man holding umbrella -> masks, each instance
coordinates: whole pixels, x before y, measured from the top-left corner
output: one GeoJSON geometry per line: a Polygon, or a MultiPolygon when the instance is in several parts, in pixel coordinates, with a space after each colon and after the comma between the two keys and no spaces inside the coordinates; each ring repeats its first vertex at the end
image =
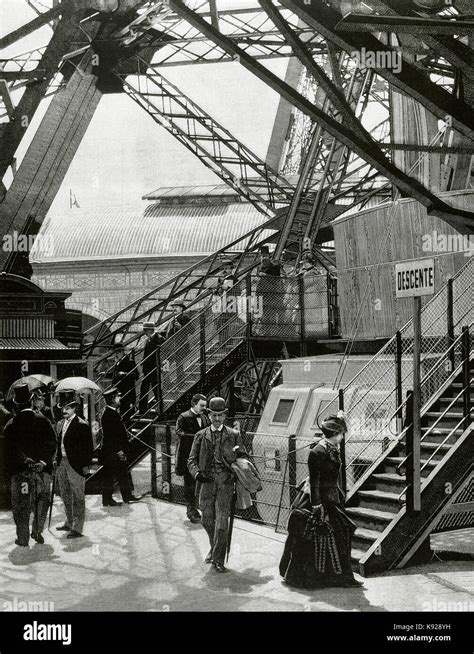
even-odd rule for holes
{"type": "Polygon", "coordinates": [[[53,428],[47,418],[32,408],[33,395],[27,384],[20,384],[13,389],[13,401],[15,405],[15,415],[8,423],[5,428],[6,464],[11,477],[12,510],[17,532],[16,544],[25,547],[29,546],[31,510],[34,511],[33,529],[31,535],[39,544],[45,543],[42,534],[48,510],[53,456],[55,448],[55,437],[53,428]]]}
{"type": "Polygon", "coordinates": [[[55,529],[61,531],[68,531],[67,538],[71,539],[81,537],[85,518],[85,478],[92,459],[93,447],[92,433],[88,423],[77,415],[78,402],[74,391],[62,391],[59,395],[58,405],[62,408],[63,419],[57,424],[57,447],[54,461],[61,498],[64,504],[66,516],[66,522],[55,529]]]}
{"type": "Polygon", "coordinates": [[[219,573],[226,572],[224,564],[229,534],[229,518],[231,514],[235,487],[236,475],[231,466],[240,457],[248,458],[240,436],[240,431],[224,426],[227,410],[224,398],[214,397],[209,401],[209,416],[212,424],[196,433],[188,462],[189,471],[196,481],[201,482],[200,505],[202,512],[202,524],[208,534],[211,548],[205,560],[206,564],[211,562],[219,573]]]}

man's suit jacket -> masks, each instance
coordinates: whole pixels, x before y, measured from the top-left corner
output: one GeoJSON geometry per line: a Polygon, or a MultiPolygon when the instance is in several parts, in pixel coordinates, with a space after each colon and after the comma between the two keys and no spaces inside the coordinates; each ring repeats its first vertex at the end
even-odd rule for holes
{"type": "MultiPolygon", "coordinates": [[[[209,426],[196,433],[188,461],[188,468],[192,476],[196,478],[197,474],[201,472],[208,477],[213,478],[213,458],[214,454],[212,440],[211,427],[209,426]]],[[[235,474],[231,467],[238,457],[248,457],[242,442],[240,432],[236,430],[224,426],[222,437],[222,457],[225,465],[229,472],[229,480],[235,479],[235,474]]]]}
{"type": "Polygon", "coordinates": [[[107,459],[121,451],[125,452],[128,445],[128,435],[120,415],[117,411],[107,406],[104,411],[101,419],[103,438],[99,456],[99,462],[104,463],[107,459]]]}
{"type": "MultiPolygon", "coordinates": [[[[80,475],[85,476],[82,470],[82,468],[90,465],[92,459],[93,447],[93,442],[91,430],[88,423],[84,420],[75,415],[71,421],[64,437],[64,446],[67,458],[73,469],[80,475]]],[[[59,465],[62,458],[61,446],[62,430],[64,418],[57,423],[57,446],[55,458],[59,465]]]]}
{"type": "Polygon", "coordinates": [[[150,338],[146,338],[143,351],[142,366],[143,371],[150,371],[156,368],[156,357],[152,355],[159,349],[164,340],[160,333],[154,333],[150,338]]]}
{"type": "Polygon", "coordinates": [[[22,410],[10,420],[5,427],[4,434],[6,443],[6,459],[7,469],[10,474],[16,474],[28,470],[28,463],[43,461],[45,465],[45,472],[51,473],[53,456],[55,451],[55,434],[52,426],[46,417],[30,409],[22,410]]]}
{"type": "Polygon", "coordinates": [[[191,450],[195,434],[202,429],[209,425],[210,421],[207,415],[201,413],[201,426],[197,420],[197,415],[190,409],[179,415],[176,424],[176,428],[177,444],[175,462],[175,471],[178,476],[183,476],[187,469],[187,463],[191,450]]]}

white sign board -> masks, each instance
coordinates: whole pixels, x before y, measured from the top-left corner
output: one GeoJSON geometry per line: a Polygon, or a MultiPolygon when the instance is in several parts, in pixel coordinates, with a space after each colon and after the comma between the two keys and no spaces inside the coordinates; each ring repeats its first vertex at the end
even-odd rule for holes
{"type": "Polygon", "coordinates": [[[434,259],[423,259],[416,261],[396,264],[395,270],[396,274],[396,297],[401,298],[430,295],[434,294],[435,289],[434,284],[435,280],[434,259]]]}

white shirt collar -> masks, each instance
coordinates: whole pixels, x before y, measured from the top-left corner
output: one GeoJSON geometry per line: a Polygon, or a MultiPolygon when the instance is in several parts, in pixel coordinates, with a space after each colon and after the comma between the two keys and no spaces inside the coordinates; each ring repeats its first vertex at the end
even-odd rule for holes
{"type": "Polygon", "coordinates": [[[224,425],[221,425],[218,429],[214,428],[211,424],[211,431],[215,432],[217,431],[222,432],[224,425]]]}

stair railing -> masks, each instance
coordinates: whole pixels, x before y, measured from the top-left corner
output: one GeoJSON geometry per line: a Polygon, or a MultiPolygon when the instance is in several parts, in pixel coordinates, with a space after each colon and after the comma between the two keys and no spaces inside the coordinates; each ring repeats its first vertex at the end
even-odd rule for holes
{"type": "MultiPolygon", "coordinates": [[[[406,425],[399,431],[396,425],[394,431],[391,426],[396,424],[396,419],[407,409],[407,397],[384,419],[382,427],[369,439],[356,440],[353,436],[346,439],[345,448],[347,453],[352,443],[361,444],[356,453],[346,457],[346,475],[348,480],[353,480],[350,490],[353,494],[375,467],[387,448],[391,449],[405,437],[410,425],[406,425]]],[[[423,376],[420,383],[422,406],[421,412],[423,416],[432,404],[432,398],[442,387],[456,379],[463,370],[465,365],[465,337],[463,332],[455,340],[446,351],[441,354],[435,363],[423,376]],[[456,367],[452,371],[448,365],[454,359],[456,367]]],[[[468,350],[467,356],[471,357],[473,353],[468,350]]]]}

